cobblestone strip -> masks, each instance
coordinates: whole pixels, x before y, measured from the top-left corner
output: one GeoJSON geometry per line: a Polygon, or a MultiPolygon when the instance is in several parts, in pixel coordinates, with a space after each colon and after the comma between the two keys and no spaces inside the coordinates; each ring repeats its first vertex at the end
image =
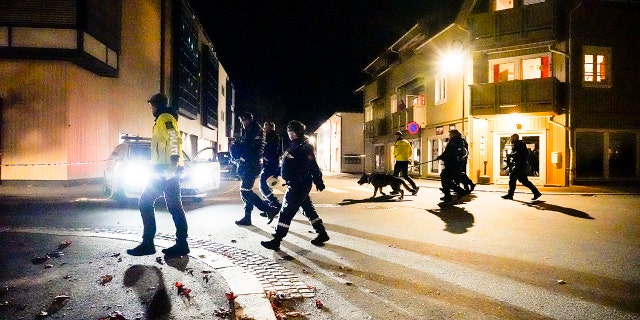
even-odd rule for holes
{"type": "MultiPolygon", "coordinates": [[[[281,266],[274,260],[243,249],[214,242],[206,239],[189,237],[189,247],[202,249],[212,253],[221,255],[227,258],[234,264],[240,267],[257,278],[266,293],[270,291],[282,298],[292,298],[296,299],[305,298],[315,298],[315,290],[310,286],[299,280],[297,276],[289,270],[281,266]]],[[[35,231],[39,230],[53,232],[71,232],[102,233],[128,235],[141,235],[141,230],[125,230],[109,228],[47,228],[41,227],[39,228],[26,228],[35,231]]],[[[174,235],[170,234],[158,233],[155,238],[167,241],[174,241],[174,235]]],[[[12,228],[8,228],[4,231],[12,231],[12,228]]]]}

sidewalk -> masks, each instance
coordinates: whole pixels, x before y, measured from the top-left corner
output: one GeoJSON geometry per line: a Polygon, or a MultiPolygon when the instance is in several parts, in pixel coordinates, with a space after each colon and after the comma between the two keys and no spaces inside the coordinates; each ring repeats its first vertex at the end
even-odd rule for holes
{"type": "Polygon", "coordinates": [[[135,258],[126,254],[126,249],[136,246],[139,235],[107,233],[83,230],[68,230],[16,228],[0,230],[0,243],[4,243],[5,247],[0,254],[0,298],[0,320],[54,318],[87,319],[242,319],[276,319],[259,281],[221,255],[212,252],[200,245],[193,247],[190,256],[167,260],[160,250],[173,244],[169,236],[156,237],[157,254],[135,258]],[[229,302],[226,293],[233,291],[237,297],[234,302],[229,302]],[[176,283],[182,284],[185,290],[180,294],[176,283]]]}

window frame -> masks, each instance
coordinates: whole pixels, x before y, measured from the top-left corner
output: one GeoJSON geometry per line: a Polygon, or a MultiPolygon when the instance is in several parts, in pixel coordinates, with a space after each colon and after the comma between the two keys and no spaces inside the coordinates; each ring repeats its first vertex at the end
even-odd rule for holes
{"type": "Polygon", "coordinates": [[[434,82],[434,104],[437,105],[441,105],[446,103],[447,101],[447,78],[445,74],[440,74],[435,77],[434,82]]]}
{"type": "MultiPolygon", "coordinates": [[[[589,46],[582,46],[582,67],[581,80],[583,87],[612,88],[612,67],[611,69],[612,61],[612,51],[611,47],[589,46]],[[604,69],[605,81],[599,82],[594,81],[589,81],[585,80],[586,76],[586,55],[600,56],[598,55],[604,56],[604,69]]],[[[594,70],[593,78],[595,79],[596,74],[594,70]]]]}

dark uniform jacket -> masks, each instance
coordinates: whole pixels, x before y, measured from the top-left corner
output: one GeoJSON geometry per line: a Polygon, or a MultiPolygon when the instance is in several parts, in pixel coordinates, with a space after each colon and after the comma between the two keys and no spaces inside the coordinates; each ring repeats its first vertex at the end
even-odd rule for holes
{"type": "Polygon", "coordinates": [[[508,162],[509,166],[520,170],[528,168],[528,163],[529,153],[528,149],[523,141],[519,140],[513,144],[511,153],[508,156],[508,162]]]}
{"type": "Polygon", "coordinates": [[[264,162],[264,167],[274,168],[279,166],[279,161],[282,154],[282,146],[280,137],[274,130],[265,132],[264,162]]]}
{"type": "Polygon", "coordinates": [[[260,167],[264,152],[264,144],[263,129],[258,123],[254,121],[248,127],[243,129],[242,137],[233,145],[237,144],[234,148],[237,154],[233,155],[235,159],[239,160],[240,165],[245,165],[253,167],[260,167]]]}
{"type": "Polygon", "coordinates": [[[281,172],[282,178],[289,184],[311,180],[317,185],[322,184],[322,173],[316,161],[313,146],[309,143],[307,137],[293,139],[288,148],[284,154],[281,172]]]}
{"type": "Polygon", "coordinates": [[[464,140],[458,137],[454,137],[449,140],[446,146],[444,151],[442,153],[438,158],[444,162],[444,166],[450,168],[457,168],[459,165],[463,154],[467,152],[464,146],[464,140]]]}

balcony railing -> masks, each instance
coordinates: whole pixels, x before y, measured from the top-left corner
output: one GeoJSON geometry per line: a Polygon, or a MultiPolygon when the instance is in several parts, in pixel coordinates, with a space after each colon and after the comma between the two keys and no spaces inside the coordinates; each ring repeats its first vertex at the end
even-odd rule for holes
{"type": "Polygon", "coordinates": [[[425,106],[414,106],[401,110],[391,114],[392,118],[392,131],[401,131],[406,129],[408,123],[414,121],[418,123],[422,127],[424,127],[426,121],[425,106]]]}
{"type": "Polygon", "coordinates": [[[470,16],[468,20],[471,34],[472,44],[476,49],[485,49],[497,46],[514,45],[554,39],[558,38],[558,30],[560,30],[559,7],[558,1],[551,0],[540,3],[528,5],[524,5],[518,8],[478,14],[470,16]]]}
{"type": "Polygon", "coordinates": [[[390,133],[388,124],[386,119],[375,119],[365,123],[365,138],[373,138],[385,135],[390,133]]]}
{"type": "Polygon", "coordinates": [[[502,82],[471,85],[471,114],[475,116],[514,113],[551,112],[559,114],[564,112],[567,88],[565,84],[558,81],[556,78],[551,77],[549,78],[507,81],[502,82]]]}

